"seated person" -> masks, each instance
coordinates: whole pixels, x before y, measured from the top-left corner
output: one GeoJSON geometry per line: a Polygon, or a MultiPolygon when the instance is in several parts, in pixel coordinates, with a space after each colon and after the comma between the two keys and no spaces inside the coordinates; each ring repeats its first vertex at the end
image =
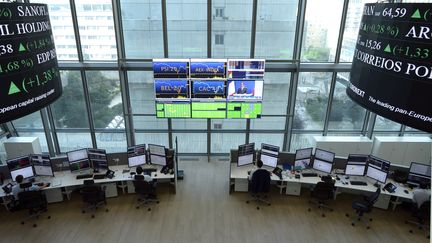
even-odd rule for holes
{"type": "Polygon", "coordinates": [[[422,182],[419,187],[413,191],[413,197],[412,202],[413,200],[414,205],[417,209],[426,201],[430,201],[431,194],[430,190],[427,189],[428,185],[428,184],[422,182]]]}
{"type": "Polygon", "coordinates": [[[136,169],[136,175],[134,177],[135,181],[138,175],[141,176],[143,176],[145,181],[150,182],[152,182],[153,181],[151,177],[151,176],[144,174],[143,173],[143,168],[140,166],[139,165],[136,169]]]}
{"type": "Polygon", "coordinates": [[[251,172],[248,179],[251,180],[252,180],[253,173],[258,170],[264,170],[268,172],[269,173],[271,173],[264,169],[262,169],[263,163],[261,160],[258,160],[256,166],[257,164],[258,169],[251,171],[251,172]]]}
{"type": "MultiPolygon", "coordinates": [[[[15,179],[15,181],[19,184],[14,185],[12,188],[12,193],[14,197],[15,200],[18,200],[18,194],[23,191],[25,190],[19,186],[23,183],[24,177],[21,175],[17,175],[15,179]]],[[[32,186],[27,189],[31,191],[39,190],[48,186],[48,184],[43,184],[40,186],[36,185],[32,185],[32,186]]]]}

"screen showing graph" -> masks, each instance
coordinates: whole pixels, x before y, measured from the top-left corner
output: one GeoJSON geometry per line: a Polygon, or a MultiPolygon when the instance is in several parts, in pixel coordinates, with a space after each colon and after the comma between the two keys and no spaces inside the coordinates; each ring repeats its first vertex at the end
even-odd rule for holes
{"type": "Polygon", "coordinates": [[[226,78],[226,59],[191,59],[190,68],[190,78],[226,78]]]}
{"type": "Polygon", "coordinates": [[[177,79],[179,80],[171,79],[159,79],[154,81],[156,100],[165,99],[185,99],[189,98],[189,87],[188,80],[184,79],[177,79]]]}
{"type": "Polygon", "coordinates": [[[192,80],[191,85],[192,85],[191,90],[191,99],[198,98],[222,99],[226,99],[225,85],[225,80],[192,80]]]}
{"type": "Polygon", "coordinates": [[[188,78],[189,72],[189,59],[154,59],[153,62],[153,69],[154,77],[155,79],[162,78],[188,78]]]}

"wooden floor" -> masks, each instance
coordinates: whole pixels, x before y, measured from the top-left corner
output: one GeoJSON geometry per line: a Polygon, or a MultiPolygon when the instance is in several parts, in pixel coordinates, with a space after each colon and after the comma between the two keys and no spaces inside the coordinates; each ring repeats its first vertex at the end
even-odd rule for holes
{"type": "Polygon", "coordinates": [[[307,211],[309,195],[304,189],[302,197],[279,195],[276,187],[271,198],[272,205],[258,210],[253,206],[245,203],[248,193],[228,193],[228,162],[215,159],[212,163],[180,160],[180,166],[185,172],[185,179],[179,182],[177,194],[171,194],[168,187],[159,187],[158,194],[161,202],[149,212],[145,208],[135,209],[136,196],[132,194],[108,199],[109,213],[100,210],[92,220],[89,215],[80,213],[81,203],[79,195],[74,195],[71,201],[53,204],[49,204],[49,213],[53,218],[38,220],[38,228],[32,228],[31,224],[21,225],[20,220],[27,212],[10,213],[0,208],[0,242],[58,242],[62,243],[101,242],[232,242],[367,242],[429,242],[424,232],[407,233],[412,227],[404,224],[404,220],[410,216],[404,210],[386,211],[374,208],[373,212],[374,220],[369,231],[362,224],[352,228],[349,219],[344,216],[346,212],[352,213],[351,203],[355,196],[346,194],[339,195],[336,201],[330,203],[336,210],[327,214],[323,219],[317,210],[307,211]]]}

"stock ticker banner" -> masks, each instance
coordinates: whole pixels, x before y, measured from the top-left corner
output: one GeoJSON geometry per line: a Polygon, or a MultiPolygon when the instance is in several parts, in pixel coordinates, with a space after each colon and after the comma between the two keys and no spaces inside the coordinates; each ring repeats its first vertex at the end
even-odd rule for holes
{"type": "Polygon", "coordinates": [[[405,4],[366,4],[364,8],[354,55],[350,77],[350,84],[346,91],[349,97],[364,107],[386,118],[426,132],[432,133],[432,4],[421,4],[407,3],[405,4]]]}
{"type": "Polygon", "coordinates": [[[62,88],[53,37],[48,12],[48,5],[42,4],[0,3],[0,124],[26,115],[36,111],[46,106],[56,100],[62,93],[62,88]]]}

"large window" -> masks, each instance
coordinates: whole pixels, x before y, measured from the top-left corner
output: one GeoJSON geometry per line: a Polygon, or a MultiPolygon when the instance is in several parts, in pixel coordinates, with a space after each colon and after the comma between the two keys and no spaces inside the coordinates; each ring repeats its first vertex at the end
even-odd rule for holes
{"type": "Polygon", "coordinates": [[[145,58],[150,59],[164,56],[163,49],[162,18],[161,1],[151,0],[140,1],[132,0],[123,0],[121,3],[121,10],[126,57],[134,59],[145,58]]]}
{"type": "Polygon", "coordinates": [[[298,5],[298,0],[261,0],[258,1],[256,34],[255,57],[262,57],[270,59],[292,59],[295,34],[297,9],[298,5]]]}
{"type": "Polygon", "coordinates": [[[167,8],[167,18],[168,40],[168,53],[170,58],[179,57],[189,58],[192,57],[207,57],[207,11],[206,0],[186,1],[188,0],[166,0],[167,8]]]}

